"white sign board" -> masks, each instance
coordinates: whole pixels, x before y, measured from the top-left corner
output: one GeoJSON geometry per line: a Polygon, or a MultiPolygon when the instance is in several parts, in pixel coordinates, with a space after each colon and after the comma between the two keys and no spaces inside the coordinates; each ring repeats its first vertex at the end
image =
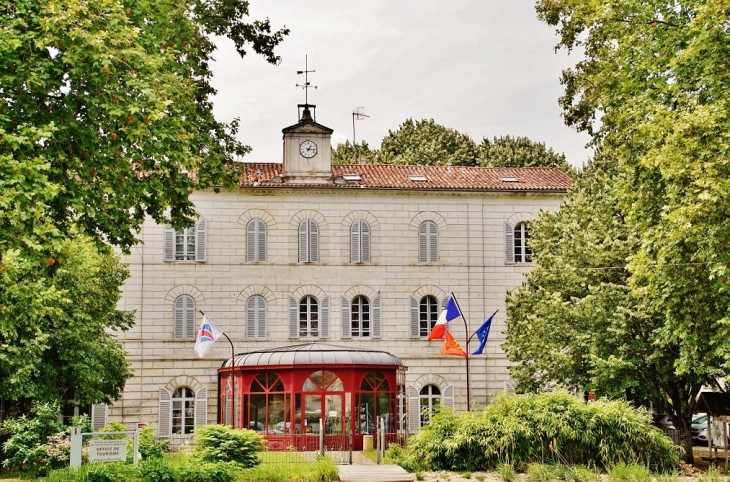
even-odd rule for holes
{"type": "Polygon", "coordinates": [[[723,422],[713,420],[711,424],[712,434],[712,443],[714,447],[719,448],[724,447],[725,443],[723,435],[723,422]]]}
{"type": "Polygon", "coordinates": [[[127,443],[127,439],[113,440],[100,440],[96,439],[89,442],[89,462],[100,461],[104,462],[109,461],[113,461],[126,460],[127,443]]]}

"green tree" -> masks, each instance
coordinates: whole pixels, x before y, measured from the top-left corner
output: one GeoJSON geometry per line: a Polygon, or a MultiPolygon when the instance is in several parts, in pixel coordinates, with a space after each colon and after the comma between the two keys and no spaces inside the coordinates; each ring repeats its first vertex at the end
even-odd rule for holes
{"type": "Polygon", "coordinates": [[[492,141],[485,137],[479,146],[478,157],[478,164],[484,167],[557,167],[573,177],[576,173],[575,169],[568,163],[564,154],[558,154],[551,148],[547,148],[544,142],[535,142],[526,137],[513,137],[508,135],[500,137],[494,137],[492,141]]]}
{"type": "Polygon", "coordinates": [[[132,374],[126,355],[109,330],[126,330],[133,324],[133,313],[117,310],[117,303],[121,295],[120,288],[130,273],[110,248],[99,245],[87,237],[78,237],[61,245],[61,260],[56,267],[54,276],[48,276],[46,268],[21,255],[18,250],[6,252],[0,277],[0,309],[3,318],[18,320],[13,330],[0,330],[0,397],[9,400],[31,399],[36,401],[75,400],[80,403],[105,402],[120,395],[126,381],[132,374]]]}
{"type": "Polygon", "coordinates": [[[640,233],[636,225],[628,222],[624,212],[619,209],[618,169],[614,160],[600,155],[586,167],[558,213],[544,212],[530,224],[531,235],[530,242],[536,266],[526,277],[526,281],[508,296],[507,338],[503,348],[514,365],[509,369],[523,391],[539,391],[549,387],[562,386],[579,390],[595,389],[599,395],[617,398],[626,397],[638,403],[651,403],[655,409],[669,414],[682,433],[687,460],[691,460],[692,452],[690,425],[696,398],[703,385],[716,386],[723,358],[715,357],[712,370],[705,366],[680,372],[674,369],[680,355],[682,340],[676,339],[671,343],[664,342],[662,332],[665,322],[664,314],[633,295],[627,263],[640,248],[640,233]]]}
{"type": "Polygon", "coordinates": [[[453,129],[437,124],[433,119],[416,121],[408,119],[395,131],[389,131],[388,135],[384,138],[375,160],[377,163],[388,164],[431,165],[460,165],[471,166],[475,165],[477,154],[477,145],[468,135],[462,134],[453,129]]]}
{"type": "Polygon", "coordinates": [[[231,38],[242,57],[249,47],[272,63],[279,61],[272,51],[288,30],[272,32],[269,20],[246,22],[248,2],[241,0],[194,0],[190,2],[159,2],[147,0],[19,0],[0,7],[0,237],[0,255],[18,247],[42,259],[56,254],[66,236],[75,229],[127,250],[135,241],[135,235],[147,215],[159,222],[171,222],[178,227],[191,224],[197,214],[187,196],[194,190],[215,186],[234,187],[240,176],[240,163],[232,162],[250,150],[235,139],[237,123],[221,123],[213,117],[210,62],[214,51],[213,35],[231,38]]]}
{"type": "Polygon", "coordinates": [[[331,161],[333,165],[358,163],[357,159],[363,157],[366,159],[366,163],[370,164],[374,163],[377,152],[377,150],[371,150],[366,140],[356,144],[357,152],[353,149],[353,144],[346,140],[345,143],[338,143],[336,148],[332,149],[332,154],[331,161]]]}
{"type": "Polygon", "coordinates": [[[585,58],[563,73],[565,92],[561,100],[566,123],[591,134],[595,146],[610,149],[620,168],[618,204],[640,236],[639,247],[627,266],[632,293],[647,311],[659,314],[664,321],[657,333],[656,346],[667,349],[676,345],[678,353],[672,369],[678,374],[701,373],[708,377],[717,375],[717,358],[723,359],[723,374],[730,368],[730,324],[728,320],[730,285],[728,278],[730,226],[730,148],[730,72],[727,61],[730,56],[727,25],[730,18],[730,8],[725,0],[690,0],[679,3],[665,0],[632,0],[610,3],[563,0],[540,0],[537,5],[539,18],[556,27],[560,38],[558,47],[583,49],[585,58]]]}

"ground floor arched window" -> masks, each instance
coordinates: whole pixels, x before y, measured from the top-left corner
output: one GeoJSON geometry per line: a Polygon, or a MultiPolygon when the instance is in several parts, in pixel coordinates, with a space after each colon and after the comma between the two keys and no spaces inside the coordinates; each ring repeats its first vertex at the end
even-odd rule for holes
{"type": "Polygon", "coordinates": [[[195,395],[192,389],[185,387],[179,387],[172,393],[172,434],[191,434],[195,427],[195,395]]]}

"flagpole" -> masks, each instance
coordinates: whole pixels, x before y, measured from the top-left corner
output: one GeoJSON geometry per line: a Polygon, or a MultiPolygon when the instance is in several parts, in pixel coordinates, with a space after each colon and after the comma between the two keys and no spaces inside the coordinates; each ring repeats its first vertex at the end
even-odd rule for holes
{"type": "MultiPolygon", "coordinates": [[[[222,335],[226,337],[229,342],[231,349],[231,371],[233,379],[232,384],[232,398],[231,405],[232,403],[231,415],[231,419],[232,425],[235,429],[235,387],[236,383],[235,376],[235,352],[233,344],[230,338],[226,333],[221,331],[222,335]]],[[[198,311],[205,317],[207,315],[201,310],[198,311]]]]}
{"type": "Polygon", "coordinates": [[[469,361],[469,341],[472,339],[468,335],[469,332],[468,323],[464,314],[459,305],[454,293],[452,291],[452,297],[460,313],[465,325],[465,334],[467,339],[465,349],[466,375],[467,404],[467,411],[470,411],[471,407],[470,402],[470,384],[469,361]]]}

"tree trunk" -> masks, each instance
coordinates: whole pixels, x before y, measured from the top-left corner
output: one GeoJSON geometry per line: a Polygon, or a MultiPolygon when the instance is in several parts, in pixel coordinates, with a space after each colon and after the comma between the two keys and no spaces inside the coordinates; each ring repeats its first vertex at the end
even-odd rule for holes
{"type": "Polygon", "coordinates": [[[681,446],[684,450],[683,461],[688,464],[694,464],[693,447],[691,435],[691,424],[684,427],[680,428],[681,446]]]}

